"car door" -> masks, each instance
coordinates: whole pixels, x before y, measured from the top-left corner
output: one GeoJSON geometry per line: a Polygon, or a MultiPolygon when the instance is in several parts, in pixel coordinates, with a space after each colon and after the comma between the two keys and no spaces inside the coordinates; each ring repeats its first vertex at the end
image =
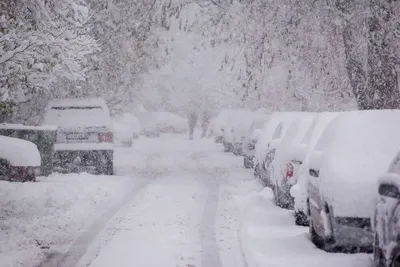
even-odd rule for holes
{"type": "Polygon", "coordinates": [[[307,191],[308,195],[309,213],[311,220],[312,218],[314,228],[318,235],[323,236],[325,235],[324,226],[321,215],[321,211],[324,206],[324,201],[319,190],[321,182],[320,171],[320,164],[323,153],[320,151],[313,151],[310,156],[309,160],[308,177],[308,184],[307,191]]]}

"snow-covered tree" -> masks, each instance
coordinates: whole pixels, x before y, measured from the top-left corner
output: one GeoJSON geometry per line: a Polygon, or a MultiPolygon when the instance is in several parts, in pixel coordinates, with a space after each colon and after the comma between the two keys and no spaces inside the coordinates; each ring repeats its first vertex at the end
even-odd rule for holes
{"type": "Polygon", "coordinates": [[[0,101],[14,101],[19,106],[18,111],[20,116],[24,110],[30,115],[35,105],[34,101],[38,95],[42,98],[58,94],[63,88],[57,85],[57,81],[64,80],[73,81],[74,84],[85,79],[88,64],[87,57],[99,48],[97,43],[88,33],[87,23],[88,17],[88,10],[83,0],[27,0],[23,1],[11,0],[0,0],[0,101]]]}

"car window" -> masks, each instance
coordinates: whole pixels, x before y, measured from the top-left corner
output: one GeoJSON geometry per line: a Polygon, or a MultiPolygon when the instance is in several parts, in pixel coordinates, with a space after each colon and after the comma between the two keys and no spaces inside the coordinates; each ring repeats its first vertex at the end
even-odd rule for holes
{"type": "Polygon", "coordinates": [[[283,123],[279,123],[275,130],[273,135],[272,138],[273,139],[277,139],[281,138],[282,133],[283,129],[283,123]]]}

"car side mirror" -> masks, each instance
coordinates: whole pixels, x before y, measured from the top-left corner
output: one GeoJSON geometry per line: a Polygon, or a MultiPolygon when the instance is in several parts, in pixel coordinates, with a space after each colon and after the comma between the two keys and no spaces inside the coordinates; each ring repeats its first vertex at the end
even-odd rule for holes
{"type": "Polygon", "coordinates": [[[378,191],[380,195],[388,197],[400,199],[400,193],[399,189],[396,185],[385,183],[381,184],[380,183],[378,191]]]}

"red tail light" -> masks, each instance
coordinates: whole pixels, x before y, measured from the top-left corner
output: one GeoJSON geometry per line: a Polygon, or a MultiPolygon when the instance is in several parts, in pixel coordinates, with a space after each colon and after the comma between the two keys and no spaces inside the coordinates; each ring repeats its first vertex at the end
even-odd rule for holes
{"type": "Polygon", "coordinates": [[[98,140],[99,138],[99,142],[113,142],[113,134],[112,132],[109,132],[105,133],[99,133],[98,140]]]}
{"type": "Polygon", "coordinates": [[[294,169],[292,164],[291,163],[287,163],[286,168],[286,178],[290,178],[293,177],[293,173],[294,169]]]}

